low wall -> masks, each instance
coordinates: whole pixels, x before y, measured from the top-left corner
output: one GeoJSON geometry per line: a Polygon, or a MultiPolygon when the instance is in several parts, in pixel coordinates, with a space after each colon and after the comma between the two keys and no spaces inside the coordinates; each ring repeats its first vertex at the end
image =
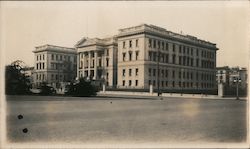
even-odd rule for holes
{"type": "MultiPolygon", "coordinates": [[[[181,97],[179,98],[183,97],[188,98],[186,97],[195,98],[220,98],[216,95],[212,95],[198,94],[188,94],[172,93],[162,93],[161,96],[164,97],[181,97]]],[[[107,94],[116,95],[126,95],[143,96],[157,96],[157,93],[150,94],[149,92],[135,92],[119,91],[104,91],[106,92],[101,91],[100,93],[99,91],[99,94],[104,95],[109,95],[107,94]]]]}

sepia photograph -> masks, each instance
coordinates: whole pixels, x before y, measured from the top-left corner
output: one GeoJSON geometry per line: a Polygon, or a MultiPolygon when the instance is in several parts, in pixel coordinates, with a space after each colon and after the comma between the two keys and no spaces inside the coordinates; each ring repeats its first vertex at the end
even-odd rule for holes
{"type": "Polygon", "coordinates": [[[250,2],[244,1],[0,1],[0,27],[1,101],[0,129],[1,137],[0,148],[127,148],[249,148],[249,121],[248,84],[250,36],[250,2]]]}

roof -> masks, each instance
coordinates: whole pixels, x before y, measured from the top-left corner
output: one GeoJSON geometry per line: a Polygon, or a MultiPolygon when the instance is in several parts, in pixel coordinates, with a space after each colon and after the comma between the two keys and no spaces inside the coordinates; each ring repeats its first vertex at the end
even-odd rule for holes
{"type": "Polygon", "coordinates": [[[71,48],[59,46],[46,44],[46,45],[39,46],[35,47],[35,50],[33,51],[34,53],[46,51],[62,52],[72,53],[76,53],[76,49],[75,48],[71,48]]]}
{"type": "Polygon", "coordinates": [[[76,43],[75,47],[78,48],[86,46],[95,45],[99,45],[103,46],[112,44],[116,43],[116,39],[117,40],[113,35],[113,37],[103,38],[104,39],[96,38],[92,38],[84,37],[79,41],[76,43]]]}
{"type": "Polygon", "coordinates": [[[170,31],[169,31],[164,28],[158,26],[145,24],[141,24],[141,25],[131,27],[120,29],[119,28],[119,33],[117,36],[118,38],[121,37],[129,35],[134,33],[143,32],[149,33],[156,34],[164,36],[171,38],[175,38],[175,39],[198,44],[211,47],[217,50],[219,49],[217,47],[216,49],[216,44],[208,41],[203,40],[191,35],[186,35],[180,34],[170,31]]]}

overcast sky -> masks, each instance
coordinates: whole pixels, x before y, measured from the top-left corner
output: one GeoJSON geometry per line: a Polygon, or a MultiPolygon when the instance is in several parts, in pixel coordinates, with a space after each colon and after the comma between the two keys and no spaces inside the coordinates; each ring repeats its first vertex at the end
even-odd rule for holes
{"type": "Polygon", "coordinates": [[[13,2],[1,1],[0,10],[1,19],[0,24],[1,38],[1,54],[2,62],[9,63],[18,59],[23,60],[28,66],[34,66],[34,56],[32,52],[36,46],[47,44],[51,44],[61,46],[72,47],[83,37],[107,37],[118,33],[118,29],[138,25],[144,23],[157,25],[171,31],[196,36],[201,39],[216,43],[219,50],[217,53],[217,66],[222,66],[226,65],[233,66],[239,66],[248,67],[248,56],[249,42],[247,35],[249,32],[249,2],[245,1],[236,2],[228,1],[224,1],[218,2],[214,1],[206,2],[182,2],[172,1],[166,2],[162,1],[156,2],[74,2],[60,2],[56,1],[44,2],[37,2],[33,1],[25,2],[13,2]]]}

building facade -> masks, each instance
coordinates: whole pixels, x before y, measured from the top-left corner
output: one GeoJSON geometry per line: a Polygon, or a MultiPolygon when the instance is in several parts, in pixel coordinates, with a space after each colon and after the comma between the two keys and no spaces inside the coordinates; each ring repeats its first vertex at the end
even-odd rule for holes
{"type": "Polygon", "coordinates": [[[163,28],[152,25],[142,24],[142,25],[121,29],[119,30],[119,34],[117,35],[118,47],[118,79],[117,88],[128,88],[149,89],[151,84],[155,90],[158,86],[162,90],[195,90],[193,89],[202,90],[212,90],[217,88],[216,83],[216,52],[218,49],[215,44],[197,38],[189,35],[185,35],[174,33],[163,28]]]}
{"type": "Polygon", "coordinates": [[[227,66],[223,66],[225,67],[217,67],[217,75],[216,73],[217,79],[217,83],[223,83],[224,86],[229,88],[236,87],[236,82],[234,82],[238,79],[240,80],[239,84],[239,88],[246,89],[247,87],[248,82],[247,77],[247,70],[246,68],[234,67],[231,68],[227,66]]]}
{"type": "Polygon", "coordinates": [[[114,36],[110,38],[106,38],[102,39],[96,38],[84,38],[79,41],[75,46],[77,50],[77,77],[80,78],[85,78],[95,81],[97,86],[101,86],[104,82],[107,86],[112,87],[116,87],[117,83],[117,40],[114,36]]]}
{"type": "Polygon", "coordinates": [[[75,80],[76,76],[76,68],[77,64],[76,57],[77,51],[73,48],[69,48],[51,45],[45,45],[41,46],[37,46],[33,52],[35,55],[35,61],[33,77],[33,86],[35,87],[39,87],[43,81],[44,82],[45,82],[52,86],[56,88],[61,88],[64,83],[75,80]]]}
{"type": "Polygon", "coordinates": [[[229,76],[230,68],[227,66],[223,66],[225,67],[219,67],[215,68],[217,69],[216,78],[216,82],[219,83],[217,84],[222,83],[227,86],[229,85],[229,76]]]}

